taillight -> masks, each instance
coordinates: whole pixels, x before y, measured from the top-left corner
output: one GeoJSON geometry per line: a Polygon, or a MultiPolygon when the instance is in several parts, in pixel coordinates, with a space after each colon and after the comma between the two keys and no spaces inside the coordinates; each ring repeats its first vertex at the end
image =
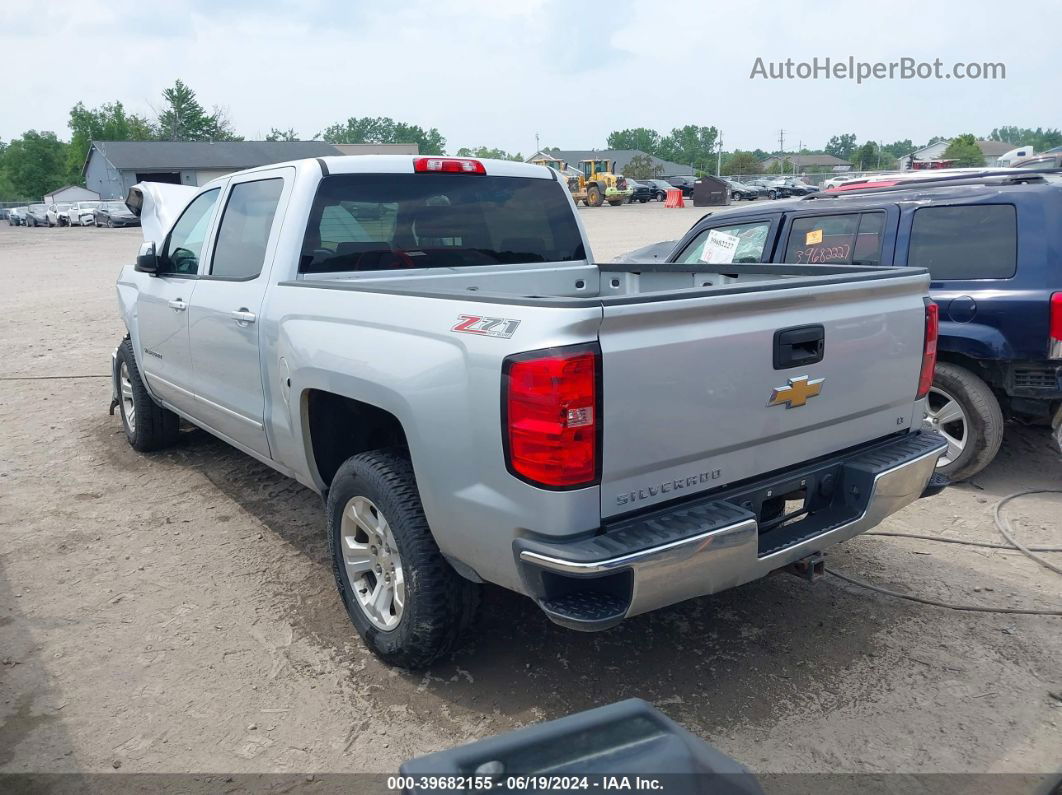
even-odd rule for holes
{"type": "Polygon", "coordinates": [[[414,160],[414,171],[420,173],[457,173],[486,175],[486,170],[482,163],[476,159],[464,158],[422,157],[414,160]]]}
{"type": "Polygon", "coordinates": [[[926,396],[933,382],[937,353],[939,330],[939,306],[928,299],[925,299],[925,324],[924,345],[921,369],[916,399],[920,399],[926,396]]]}
{"type": "Polygon", "coordinates": [[[546,488],[568,489],[591,485],[598,480],[600,432],[599,402],[600,394],[600,352],[596,344],[544,350],[508,357],[503,364],[503,430],[507,467],[516,477],[546,488]]]}
{"type": "Polygon", "coordinates": [[[1050,336],[1049,351],[1049,358],[1054,359],[1062,359],[1062,292],[1057,292],[1051,296],[1050,319],[1049,332],[1050,336]]]}

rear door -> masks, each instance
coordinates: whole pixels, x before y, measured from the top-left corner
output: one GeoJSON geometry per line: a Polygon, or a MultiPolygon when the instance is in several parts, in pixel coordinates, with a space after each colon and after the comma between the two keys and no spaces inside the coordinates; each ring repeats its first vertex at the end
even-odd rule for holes
{"type": "MultiPolygon", "coordinates": [[[[607,517],[764,474],[846,449],[912,427],[923,343],[925,277],[916,275],[791,287],[746,285],[698,297],[630,303],[605,301],[600,340],[603,358],[603,430],[602,515],[607,517]],[[813,354],[817,339],[822,341],[821,360],[813,354]]],[[[869,237],[858,240],[861,219],[818,224],[808,217],[808,230],[786,218],[778,244],[779,255],[820,245],[831,248],[847,245],[849,259],[857,247],[867,259],[874,257],[869,237]],[[852,230],[847,244],[838,239],[842,229],[852,230]]],[[[721,219],[715,230],[738,240],[733,261],[755,261],[757,240],[771,241],[775,222],[768,219],[724,225],[721,219]]],[[[702,259],[710,245],[708,227],[686,245],[678,261],[702,259]]],[[[887,212],[880,225],[868,223],[868,230],[891,222],[887,212]]]]}
{"type": "Polygon", "coordinates": [[[189,337],[197,406],[195,415],[217,432],[263,456],[270,455],[264,427],[264,394],[261,372],[259,315],[267,286],[284,208],[294,177],[294,168],[285,168],[246,174],[230,181],[216,227],[209,261],[203,267],[189,311],[189,337]]]}

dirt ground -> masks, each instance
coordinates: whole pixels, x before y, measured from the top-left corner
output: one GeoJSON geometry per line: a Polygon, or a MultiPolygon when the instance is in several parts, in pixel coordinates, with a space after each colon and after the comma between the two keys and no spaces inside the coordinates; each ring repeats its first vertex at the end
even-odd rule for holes
{"type": "MultiPolygon", "coordinates": [[[[362,648],[339,603],[329,568],[320,500],[316,495],[199,431],[188,431],[176,449],[156,455],[137,455],[125,442],[118,419],[107,414],[109,355],[122,334],[113,285],[119,266],[135,256],[140,230],[10,228],[0,224],[0,335],[5,362],[0,401],[0,771],[275,772],[394,772],[404,759],[634,695],[645,699],[757,772],[1047,772],[1062,762],[1062,619],[954,612],[880,596],[827,577],[811,584],[784,574],[631,620],[605,634],[578,634],[552,625],[528,600],[497,589],[487,590],[476,636],[461,651],[426,674],[387,669],[362,648]]],[[[1017,553],[866,535],[834,549],[830,566],[890,588],[958,602],[1049,608],[1062,605],[1062,579],[1017,553]]],[[[1018,489],[1062,487],[1062,466],[1045,430],[1010,427],[998,460],[975,480],[909,507],[886,522],[882,529],[999,542],[990,511],[997,499],[1018,489]]],[[[650,205],[582,211],[599,260],[682,232],[701,212],[650,205]]],[[[1034,496],[1015,501],[1008,513],[1028,544],[1062,544],[1062,497],[1034,496]]]]}

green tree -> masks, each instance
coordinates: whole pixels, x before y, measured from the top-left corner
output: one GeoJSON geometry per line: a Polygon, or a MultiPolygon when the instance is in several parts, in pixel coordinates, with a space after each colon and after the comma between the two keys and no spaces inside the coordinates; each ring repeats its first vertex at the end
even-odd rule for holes
{"type": "Polygon", "coordinates": [[[894,142],[883,147],[894,160],[905,156],[913,152],[916,148],[911,139],[902,139],[894,142]]]}
{"type": "Polygon", "coordinates": [[[5,200],[12,200],[22,198],[17,196],[5,168],[5,154],[8,148],[8,144],[0,140],[0,201],[5,200]]]}
{"type": "Polygon", "coordinates": [[[299,141],[298,133],[292,128],[285,130],[280,130],[276,128],[271,128],[270,132],[265,137],[265,141],[289,141],[287,142],[299,141]]]}
{"type": "Polygon", "coordinates": [[[327,127],[320,135],[327,143],[393,143],[418,144],[420,154],[433,155],[445,155],[446,140],[435,127],[426,130],[419,126],[396,121],[386,117],[350,117],[344,122],[340,122],[327,127]]]}
{"type": "Polygon", "coordinates": [[[640,127],[615,131],[609,134],[606,146],[610,149],[629,149],[638,150],[650,154],[657,154],[662,139],[659,133],[649,128],[640,127]]]}
{"type": "Polygon", "coordinates": [[[1062,131],[1056,128],[1023,128],[1016,126],[1004,126],[992,130],[988,137],[990,140],[1011,143],[1016,147],[1026,145],[1033,147],[1037,152],[1043,152],[1058,146],[1062,145],[1062,131]]]}
{"type": "Polygon", "coordinates": [[[856,148],[856,136],[850,133],[831,137],[824,148],[825,153],[846,161],[850,160],[856,148]]]}
{"type": "Polygon", "coordinates": [[[756,174],[763,172],[760,159],[752,152],[742,151],[738,150],[725,157],[722,166],[722,173],[725,175],[733,175],[756,174]]]}
{"type": "Polygon", "coordinates": [[[682,164],[690,164],[695,168],[699,166],[703,169],[716,161],[716,142],[719,134],[716,128],[692,125],[686,125],[680,128],[674,128],[670,134],[661,140],[656,156],[682,164]]]}
{"type": "Polygon", "coordinates": [[[13,198],[25,198],[40,199],[46,193],[62,186],[67,178],[67,156],[68,144],[58,139],[54,132],[30,130],[24,133],[21,138],[11,141],[3,153],[1,183],[8,185],[13,198]]]}
{"type": "Polygon", "coordinates": [[[856,150],[853,155],[852,160],[853,166],[858,170],[872,170],[877,169],[879,159],[877,146],[873,142],[868,141],[856,150]]]}
{"type": "Polygon", "coordinates": [[[80,172],[92,140],[112,141],[149,140],[154,136],[150,123],[146,118],[133,114],[128,114],[120,100],[113,103],[105,103],[95,108],[86,108],[82,102],[78,102],[70,111],[68,126],[71,131],[67,168],[71,181],[80,182],[80,172]]]}
{"type": "Polygon", "coordinates": [[[178,79],[173,86],[163,91],[164,109],[158,116],[155,122],[156,135],[160,140],[177,141],[218,141],[243,140],[234,133],[231,124],[224,112],[216,106],[210,113],[206,112],[191,88],[178,79]]]}
{"type": "Polygon", "coordinates": [[[623,170],[623,175],[632,179],[637,180],[656,178],[660,176],[661,170],[661,166],[650,156],[646,154],[640,154],[631,158],[627,165],[623,170]]]}
{"type": "Polygon", "coordinates": [[[942,155],[942,159],[955,161],[954,165],[958,167],[982,167],[986,164],[985,157],[978,145],[975,136],[971,134],[963,134],[952,139],[942,155]]]}
{"type": "Polygon", "coordinates": [[[498,148],[490,148],[482,146],[473,148],[463,147],[457,151],[456,156],[461,157],[473,157],[478,158],[507,160],[523,162],[524,158],[520,153],[511,154],[498,148]]]}

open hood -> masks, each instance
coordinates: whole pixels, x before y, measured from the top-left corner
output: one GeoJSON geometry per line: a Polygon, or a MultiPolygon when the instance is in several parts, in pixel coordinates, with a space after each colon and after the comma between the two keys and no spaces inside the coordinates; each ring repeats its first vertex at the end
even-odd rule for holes
{"type": "Polygon", "coordinates": [[[144,240],[161,244],[170,228],[183,210],[188,205],[198,192],[198,187],[163,183],[141,182],[131,187],[125,203],[132,213],[140,218],[144,240]]]}

